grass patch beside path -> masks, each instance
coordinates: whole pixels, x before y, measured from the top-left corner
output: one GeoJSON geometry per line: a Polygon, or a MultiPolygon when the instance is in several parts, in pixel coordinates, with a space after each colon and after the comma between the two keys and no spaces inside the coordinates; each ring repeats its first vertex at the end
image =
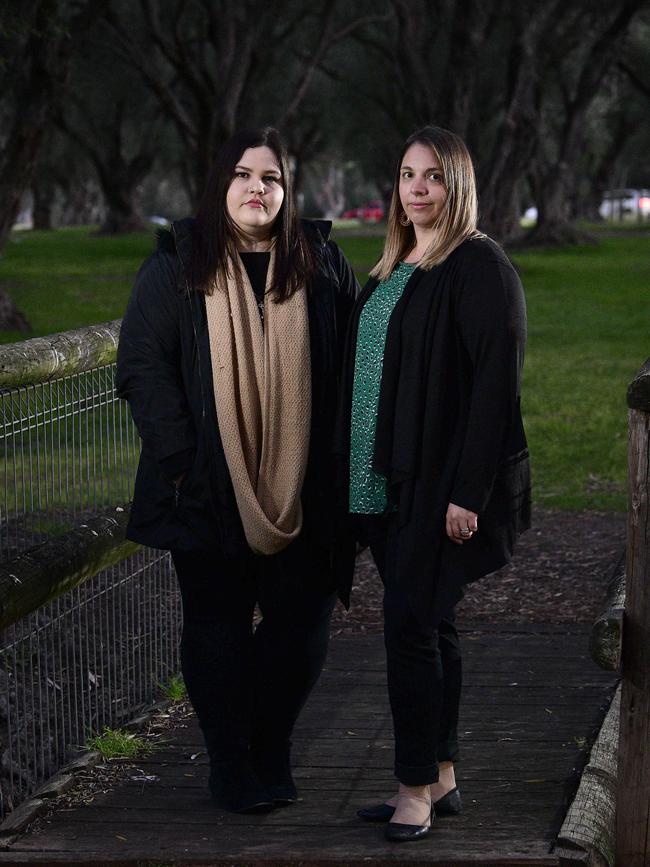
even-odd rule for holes
{"type": "MultiPolygon", "coordinates": [[[[528,300],[529,336],[524,384],[523,408],[533,461],[535,496],[538,505],[567,509],[625,509],[627,428],[626,386],[649,354],[650,294],[650,232],[636,226],[626,231],[599,230],[600,245],[553,251],[517,252],[512,256],[521,274],[528,300]]],[[[74,228],[48,232],[15,233],[0,260],[0,285],[7,289],[33,325],[33,337],[121,317],[138,267],[154,246],[153,232],[114,238],[92,236],[91,230],[74,228]]],[[[371,231],[336,229],[333,234],[351,262],[362,284],[381,250],[382,228],[374,226],[371,231]]],[[[24,335],[3,333],[0,342],[22,339],[24,335]]]]}
{"type": "MultiPolygon", "coordinates": [[[[28,318],[33,330],[29,336],[39,336],[111,320],[122,316],[137,269],[145,257],[154,247],[154,232],[112,237],[97,237],[91,228],[67,228],[49,232],[14,232],[0,259],[0,284],[11,296],[28,318]]],[[[0,342],[9,342],[22,339],[27,335],[0,331],[0,342]]]]}
{"type": "Polygon", "coordinates": [[[104,725],[102,733],[88,738],[85,746],[87,750],[99,751],[104,759],[133,758],[145,755],[151,752],[153,746],[144,739],[133,734],[120,730],[115,730],[104,725]]]}

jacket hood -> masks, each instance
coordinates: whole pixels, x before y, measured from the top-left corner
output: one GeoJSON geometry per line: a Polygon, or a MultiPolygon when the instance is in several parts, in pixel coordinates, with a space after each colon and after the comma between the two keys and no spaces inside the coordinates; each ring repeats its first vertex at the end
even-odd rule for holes
{"type": "MultiPolygon", "coordinates": [[[[178,255],[184,268],[188,271],[191,258],[192,243],[195,220],[192,216],[171,223],[171,229],[159,229],[156,234],[157,238],[157,246],[160,251],[178,255]]],[[[328,241],[333,222],[324,220],[313,220],[301,219],[300,224],[308,240],[313,242],[318,241],[323,244],[328,241]]]]}

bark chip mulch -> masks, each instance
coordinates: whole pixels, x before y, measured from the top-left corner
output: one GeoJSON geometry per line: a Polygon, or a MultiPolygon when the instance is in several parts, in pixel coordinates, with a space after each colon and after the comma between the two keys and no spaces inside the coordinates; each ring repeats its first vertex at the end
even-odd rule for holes
{"type": "MultiPolygon", "coordinates": [[[[626,517],[624,513],[590,511],[574,512],[534,509],[532,528],[521,536],[514,560],[509,565],[469,586],[456,612],[460,620],[501,623],[541,621],[559,623],[592,622],[599,614],[605,598],[608,580],[624,552],[626,517]]],[[[350,612],[338,606],[333,616],[332,633],[380,632],[382,628],[382,586],[370,553],[366,550],[358,556],[350,612]]]]}

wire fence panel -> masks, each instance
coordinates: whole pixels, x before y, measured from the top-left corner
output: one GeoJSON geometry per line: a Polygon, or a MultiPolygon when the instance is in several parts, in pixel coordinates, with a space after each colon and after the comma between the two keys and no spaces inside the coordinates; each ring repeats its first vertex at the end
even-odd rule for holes
{"type": "Polygon", "coordinates": [[[94,514],[101,508],[127,502],[130,498],[139,449],[138,437],[126,405],[114,396],[112,364],[50,382],[0,391],[0,457],[3,480],[3,501],[1,505],[0,546],[0,562],[4,562],[52,536],[69,530],[87,515],[94,514]]]}
{"type": "MultiPolygon", "coordinates": [[[[180,600],[168,553],[139,548],[137,552],[43,606],[0,633],[0,820],[83,748],[89,736],[107,727],[119,728],[154,698],[157,691],[179,670],[178,641],[181,624],[180,600]]],[[[115,397],[113,385],[114,365],[110,364],[50,382],[0,390],[0,471],[4,480],[0,512],[0,563],[10,564],[20,554],[69,531],[89,517],[130,500],[140,443],[127,406],[115,397]]]]}

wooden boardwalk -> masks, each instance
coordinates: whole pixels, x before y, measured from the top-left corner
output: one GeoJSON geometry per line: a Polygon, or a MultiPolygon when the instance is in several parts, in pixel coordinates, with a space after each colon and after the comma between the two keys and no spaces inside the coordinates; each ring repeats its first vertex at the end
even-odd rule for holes
{"type": "Polygon", "coordinates": [[[0,853],[0,867],[9,863],[169,865],[237,865],[241,867],[302,867],[376,865],[557,865],[551,848],[583,757],[580,746],[593,735],[615,678],[592,664],[587,651],[588,628],[582,625],[504,624],[463,629],[465,657],[465,686],[460,728],[462,760],[457,769],[465,810],[460,816],[439,818],[429,839],[405,846],[384,842],[381,827],[360,822],[355,816],[356,809],[393,791],[391,725],[386,696],[381,636],[343,636],[333,639],[327,668],[303,715],[295,739],[296,778],[302,798],[296,805],[254,818],[221,813],[207,798],[205,757],[190,758],[201,750],[200,734],[194,723],[171,734],[168,746],[136,764],[155,782],[126,781],[85,807],[59,810],[0,853]]]}

